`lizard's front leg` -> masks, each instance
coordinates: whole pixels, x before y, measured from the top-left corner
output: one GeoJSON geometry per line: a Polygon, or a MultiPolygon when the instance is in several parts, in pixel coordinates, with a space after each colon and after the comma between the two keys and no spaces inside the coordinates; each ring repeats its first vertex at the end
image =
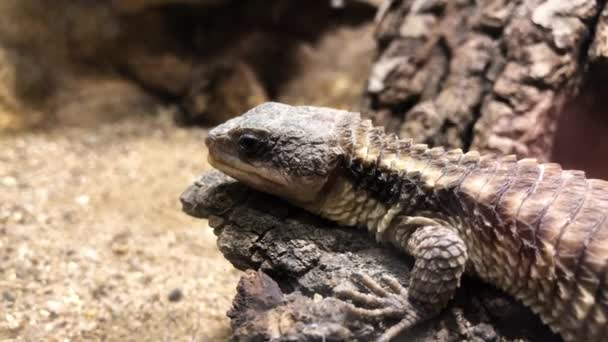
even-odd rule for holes
{"type": "Polygon", "coordinates": [[[336,290],[340,296],[374,308],[370,309],[352,306],[351,311],[356,315],[362,318],[383,318],[388,317],[401,318],[400,322],[390,328],[380,337],[379,341],[389,341],[405,330],[420,322],[433,317],[446,307],[460,283],[461,277],[465,269],[467,258],[466,246],[456,231],[446,227],[430,225],[418,228],[404,241],[399,242],[402,248],[416,259],[411,274],[409,285],[407,289],[403,287],[395,280],[389,277],[383,277],[383,282],[388,286],[384,287],[367,275],[357,275],[357,281],[371,293],[367,294],[353,290],[345,289],[336,290]]]}

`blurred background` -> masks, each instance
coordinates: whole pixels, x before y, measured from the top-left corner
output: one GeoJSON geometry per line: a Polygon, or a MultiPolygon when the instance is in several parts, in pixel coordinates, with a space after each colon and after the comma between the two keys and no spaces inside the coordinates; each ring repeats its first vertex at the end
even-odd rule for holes
{"type": "MultiPolygon", "coordinates": [[[[2,0],[0,34],[0,340],[190,340],[209,341],[226,339],[229,333],[228,311],[239,274],[216,250],[213,232],[181,212],[178,197],[197,175],[208,168],[203,140],[208,128],[269,99],[292,104],[320,105],[353,110],[370,110],[369,100],[363,96],[372,66],[385,42],[377,40],[374,18],[382,0],[322,0],[300,1],[278,0],[139,0],[73,1],[2,0]]],[[[608,94],[603,81],[590,78],[560,116],[552,158],[570,168],[584,169],[593,177],[608,178],[608,115],[603,94],[608,94]]]]}

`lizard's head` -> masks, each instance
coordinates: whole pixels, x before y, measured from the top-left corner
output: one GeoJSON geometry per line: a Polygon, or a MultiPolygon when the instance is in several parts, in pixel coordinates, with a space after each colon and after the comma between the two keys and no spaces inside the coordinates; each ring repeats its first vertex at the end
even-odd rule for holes
{"type": "Polygon", "coordinates": [[[340,129],[357,114],[327,108],[311,107],[298,107],[275,103],[265,103],[250,110],[241,116],[234,118],[211,130],[205,142],[209,150],[208,160],[212,166],[258,190],[276,195],[298,205],[309,206],[319,200],[326,184],[330,182],[343,154],[340,144],[340,129]]]}

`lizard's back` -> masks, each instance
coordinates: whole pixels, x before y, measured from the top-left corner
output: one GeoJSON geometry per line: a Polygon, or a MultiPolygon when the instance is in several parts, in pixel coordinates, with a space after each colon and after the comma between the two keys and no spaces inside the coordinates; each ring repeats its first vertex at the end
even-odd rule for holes
{"type": "Polygon", "coordinates": [[[543,320],[567,340],[603,340],[608,312],[608,288],[606,280],[608,272],[608,182],[595,179],[586,179],[583,171],[564,171],[556,164],[538,164],[535,160],[527,159],[516,161],[511,156],[483,163],[460,184],[460,207],[468,222],[468,235],[470,259],[481,278],[496,285],[517,297],[541,316],[543,320]]]}
{"type": "MultiPolygon", "coordinates": [[[[480,156],[475,152],[464,154],[459,150],[445,151],[441,148],[427,149],[425,145],[414,145],[384,134],[382,129],[373,128],[369,122],[362,122],[353,129],[345,128],[345,137],[353,146],[347,168],[356,171],[355,181],[358,191],[349,198],[374,197],[384,204],[387,213],[396,211],[406,215],[437,216],[452,222],[466,244],[471,266],[480,278],[497,286],[521,300],[567,341],[582,340],[597,341],[604,340],[608,309],[608,181],[587,179],[582,171],[563,170],[555,163],[540,164],[534,159],[517,160],[514,156],[497,157],[492,155],[480,156]],[[412,185],[421,189],[421,198],[411,200],[412,185]],[[400,189],[400,195],[386,189],[400,189]],[[396,202],[401,202],[398,210],[394,210],[396,202]]],[[[368,224],[368,229],[379,233],[378,223],[368,224]]]]}

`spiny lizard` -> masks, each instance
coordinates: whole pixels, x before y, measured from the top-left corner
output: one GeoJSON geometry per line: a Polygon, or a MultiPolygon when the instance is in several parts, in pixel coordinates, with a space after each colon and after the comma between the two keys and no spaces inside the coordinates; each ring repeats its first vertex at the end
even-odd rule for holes
{"type": "Polygon", "coordinates": [[[370,293],[341,289],[338,295],[363,305],[351,307],[353,312],[365,318],[400,317],[401,321],[387,330],[380,340],[387,341],[414,325],[439,313],[452,297],[464,272],[470,273],[516,297],[540,316],[542,320],[567,341],[606,341],[608,332],[608,181],[586,178],[584,172],[567,170],[554,163],[540,164],[534,159],[517,160],[514,156],[498,156],[429,147],[390,135],[354,113],[326,108],[265,103],[211,130],[206,140],[211,165],[252,187],[278,196],[298,206],[343,225],[366,227],[379,241],[390,243],[416,258],[407,290],[394,279],[384,278],[384,287],[367,275],[359,275],[358,280],[370,293]]]}

